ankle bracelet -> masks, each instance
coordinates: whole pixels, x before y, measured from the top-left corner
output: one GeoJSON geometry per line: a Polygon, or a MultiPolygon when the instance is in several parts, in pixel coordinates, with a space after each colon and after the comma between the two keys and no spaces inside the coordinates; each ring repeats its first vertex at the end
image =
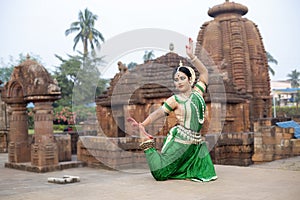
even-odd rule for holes
{"type": "Polygon", "coordinates": [[[145,150],[144,151],[148,149],[153,148],[155,147],[155,143],[154,140],[150,139],[152,140],[148,140],[144,142],[143,142],[139,145],[141,149],[145,150]]]}

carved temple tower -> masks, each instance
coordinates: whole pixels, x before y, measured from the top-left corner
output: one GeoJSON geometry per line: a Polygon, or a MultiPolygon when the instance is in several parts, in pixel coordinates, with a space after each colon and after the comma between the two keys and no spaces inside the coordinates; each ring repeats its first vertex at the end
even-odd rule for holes
{"type": "MultiPolygon", "coordinates": [[[[241,101],[248,102],[251,128],[255,119],[266,118],[271,117],[271,109],[272,103],[270,93],[270,82],[266,52],[263,45],[262,38],[256,24],[242,16],[249,12],[247,7],[237,3],[227,1],[222,4],[209,8],[208,15],[215,19],[203,24],[198,34],[196,50],[196,55],[199,57],[204,49],[210,55],[218,69],[218,72],[223,79],[227,97],[227,105],[241,101]]],[[[235,109],[231,111],[227,109],[227,115],[235,116],[235,109]]]]}

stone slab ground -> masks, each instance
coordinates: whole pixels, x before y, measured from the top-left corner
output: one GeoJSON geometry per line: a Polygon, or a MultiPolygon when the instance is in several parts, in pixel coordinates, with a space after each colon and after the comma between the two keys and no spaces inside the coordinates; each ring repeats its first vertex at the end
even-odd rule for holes
{"type": "Polygon", "coordinates": [[[162,182],[155,181],[147,169],[129,169],[125,171],[116,171],[84,167],[46,173],[36,173],[17,170],[16,169],[4,168],[4,163],[7,162],[7,154],[0,154],[0,200],[51,200],[55,199],[74,200],[91,200],[95,199],[108,200],[122,200],[169,199],[175,200],[179,199],[194,200],[231,200],[235,199],[242,200],[257,200],[261,199],[266,200],[298,200],[300,195],[300,157],[296,157],[264,164],[247,167],[216,165],[218,180],[207,183],[200,183],[183,180],[170,180],[162,182]],[[54,184],[47,181],[48,177],[61,177],[67,174],[71,176],[80,176],[80,182],[65,184],[54,184]]]}

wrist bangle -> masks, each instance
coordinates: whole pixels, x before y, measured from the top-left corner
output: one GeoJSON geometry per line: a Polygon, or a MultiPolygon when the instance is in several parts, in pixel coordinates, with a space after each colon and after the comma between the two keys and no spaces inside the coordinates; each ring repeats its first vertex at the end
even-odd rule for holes
{"type": "Polygon", "coordinates": [[[194,56],[193,60],[192,58],[191,61],[192,63],[196,61],[197,57],[198,56],[194,56]]]}

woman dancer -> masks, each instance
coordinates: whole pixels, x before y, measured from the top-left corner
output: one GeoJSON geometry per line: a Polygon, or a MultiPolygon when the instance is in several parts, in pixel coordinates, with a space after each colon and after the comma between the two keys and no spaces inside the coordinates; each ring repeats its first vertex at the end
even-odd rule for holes
{"type": "Polygon", "coordinates": [[[205,142],[199,133],[203,125],[206,106],[203,96],[208,82],[208,71],[201,61],[193,54],[193,41],[189,38],[189,42],[186,46],[186,52],[191,60],[192,64],[196,67],[200,74],[199,79],[194,86],[195,76],[195,72],[191,67],[185,66],[179,66],[173,73],[173,80],[176,88],[180,92],[168,98],[161,107],[152,113],[141,123],[136,122],[134,119],[130,118],[128,120],[134,128],[138,128],[144,140],[140,146],[144,151],[151,173],[156,180],[161,181],[169,179],[187,179],[195,181],[209,181],[217,179],[216,173],[205,142]],[[145,131],[146,126],[170,113],[174,112],[179,124],[171,128],[164,142],[161,152],[159,152],[154,148],[155,144],[152,136],[145,131]]]}

